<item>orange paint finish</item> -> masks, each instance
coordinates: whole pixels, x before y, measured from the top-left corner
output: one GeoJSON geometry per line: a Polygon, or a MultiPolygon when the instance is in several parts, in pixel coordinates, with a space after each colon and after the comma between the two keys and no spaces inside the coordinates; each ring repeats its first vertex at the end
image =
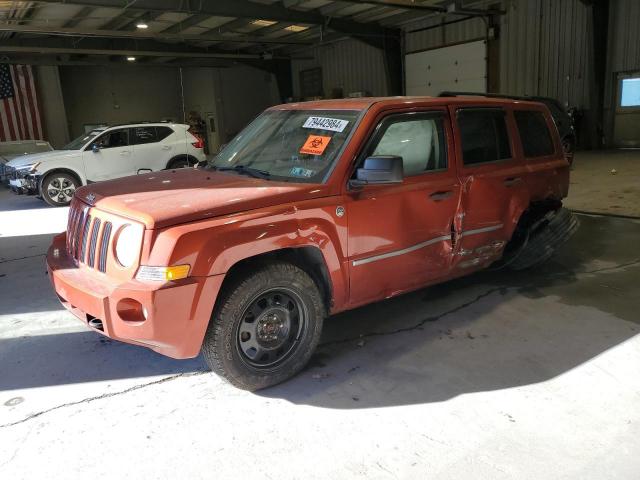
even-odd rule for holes
{"type": "Polygon", "coordinates": [[[554,128],[554,155],[525,160],[513,115],[513,109],[541,110],[551,128],[553,122],[545,106],[532,102],[476,98],[422,98],[400,97],[320,101],[276,106],[279,110],[358,110],[363,113],[325,184],[282,182],[217,171],[188,169],[146,174],[91,185],[78,190],[71,208],[113,224],[113,232],[103,252],[107,271],[102,272],[85,257],[71,258],[64,233],[55,239],[47,257],[50,278],[64,305],[84,322],[95,317],[103,322],[104,334],[117,340],[143,345],[170,357],[185,358],[198,355],[220,289],[228,272],[240,262],[259,255],[291,249],[311,248],[320,253],[329,278],[332,313],[338,312],[473,272],[499,259],[520,218],[531,202],[547,199],[561,200],[568,192],[569,168],[554,128]],[[437,112],[443,117],[448,163],[447,169],[406,177],[400,184],[348,186],[365,147],[381,121],[391,114],[437,112]],[[462,107],[497,107],[505,109],[512,159],[470,166],[463,164],[456,112],[462,107]],[[145,228],[138,257],[130,268],[119,266],[113,241],[127,223],[145,228]],[[189,278],[166,283],[135,279],[139,266],[159,267],[190,264],[189,278]],[[92,193],[92,206],[83,202],[92,193]]]}
{"type": "Polygon", "coordinates": [[[47,256],[47,269],[53,285],[63,305],[85,324],[92,318],[101,319],[104,329],[103,334],[111,338],[129,343],[142,345],[167,356],[175,358],[190,358],[198,355],[211,314],[214,302],[223,280],[223,275],[204,277],[191,277],[183,281],[160,285],[148,284],[134,280],[123,283],[115,282],[104,275],[78,266],[67,253],[65,247],[66,234],[56,236],[47,256]],[[134,299],[141,303],[147,314],[146,320],[139,322],[131,322],[120,317],[117,304],[126,299],[134,299]]]}

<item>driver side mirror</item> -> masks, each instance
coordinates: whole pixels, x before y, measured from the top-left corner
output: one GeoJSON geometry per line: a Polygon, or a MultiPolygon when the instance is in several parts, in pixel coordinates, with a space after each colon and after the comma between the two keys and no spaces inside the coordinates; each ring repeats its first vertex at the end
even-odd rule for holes
{"type": "Polygon", "coordinates": [[[100,147],[97,143],[93,143],[91,147],[92,152],[94,153],[98,153],[100,151],[100,147]]]}
{"type": "Polygon", "coordinates": [[[366,158],[362,168],[357,169],[356,174],[356,179],[353,179],[349,182],[350,186],[359,187],[370,184],[374,185],[403,183],[403,159],[399,156],[386,156],[380,155],[366,158]]]}

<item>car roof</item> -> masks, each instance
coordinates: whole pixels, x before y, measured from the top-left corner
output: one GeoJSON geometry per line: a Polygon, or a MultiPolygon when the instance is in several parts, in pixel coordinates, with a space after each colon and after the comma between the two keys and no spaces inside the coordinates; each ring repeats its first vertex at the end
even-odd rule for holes
{"type": "Polygon", "coordinates": [[[128,128],[149,126],[182,127],[189,127],[189,125],[179,123],[169,122],[138,122],[134,123],[126,123],[122,124],[108,125],[101,127],[97,127],[93,130],[103,130],[115,128],[128,128]]]}
{"type": "Polygon", "coordinates": [[[421,104],[445,105],[452,104],[478,104],[490,106],[495,106],[511,104],[538,104],[538,102],[522,99],[485,97],[477,95],[470,95],[468,96],[443,96],[439,97],[421,96],[372,97],[368,97],[341,99],[318,100],[303,102],[298,102],[279,105],[270,108],[270,110],[366,110],[375,104],[381,104],[385,106],[421,104]]]}

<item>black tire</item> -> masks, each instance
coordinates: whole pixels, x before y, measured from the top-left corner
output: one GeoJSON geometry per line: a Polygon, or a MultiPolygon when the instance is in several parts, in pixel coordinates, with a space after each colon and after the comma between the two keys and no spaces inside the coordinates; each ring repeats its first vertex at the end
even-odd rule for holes
{"type": "Polygon", "coordinates": [[[40,184],[40,194],[45,202],[49,205],[55,207],[60,207],[69,205],[76,191],[81,185],[78,179],[74,176],[70,174],[61,172],[51,172],[44,177],[40,184]]]}
{"type": "Polygon", "coordinates": [[[523,247],[514,252],[511,259],[505,258],[505,263],[511,270],[523,270],[532,267],[545,261],[550,258],[557,249],[562,245],[575,233],[579,226],[579,219],[568,210],[563,207],[554,212],[550,212],[543,222],[531,231],[523,247]]]}
{"type": "Polygon", "coordinates": [[[179,156],[181,157],[176,157],[170,160],[167,168],[172,169],[187,168],[193,166],[196,162],[192,161],[189,157],[185,156],[179,156]]]}
{"type": "Polygon", "coordinates": [[[304,367],[318,344],[326,311],[321,293],[312,278],[297,266],[287,263],[272,263],[256,269],[233,283],[222,296],[216,306],[203,343],[202,350],[206,361],[212,370],[238,388],[253,391],[273,386],[292,377],[304,367]]]}

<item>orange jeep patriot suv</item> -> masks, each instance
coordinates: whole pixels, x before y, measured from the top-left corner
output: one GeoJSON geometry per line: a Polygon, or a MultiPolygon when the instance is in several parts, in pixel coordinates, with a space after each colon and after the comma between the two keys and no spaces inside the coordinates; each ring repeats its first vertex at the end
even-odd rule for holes
{"type": "Polygon", "coordinates": [[[471,273],[497,262],[518,270],[545,260],[577,227],[577,220],[561,205],[569,186],[569,166],[548,107],[540,103],[507,99],[453,96],[432,98],[407,97],[330,100],[277,106],[266,110],[204,167],[162,171],[94,184],[78,189],[71,205],[67,230],[55,238],[47,254],[48,273],[62,304],[91,328],[114,339],[147,347],[173,358],[196,357],[201,351],[211,368],[239,388],[255,390],[284,381],[302,369],[318,343],[325,316],[471,273]]]}

